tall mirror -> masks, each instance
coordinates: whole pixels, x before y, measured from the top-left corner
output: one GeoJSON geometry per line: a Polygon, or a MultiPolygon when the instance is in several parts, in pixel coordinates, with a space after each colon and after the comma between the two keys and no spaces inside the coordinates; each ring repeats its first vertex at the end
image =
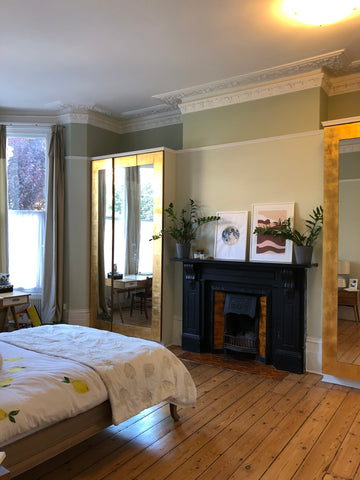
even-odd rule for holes
{"type": "Polygon", "coordinates": [[[360,380],[360,324],[358,314],[358,306],[360,298],[356,280],[360,281],[360,223],[357,219],[357,208],[360,198],[360,122],[326,127],[324,133],[324,236],[323,259],[323,373],[349,379],[360,380]]]}
{"type": "Polygon", "coordinates": [[[360,302],[359,284],[360,280],[360,224],[356,210],[360,203],[360,138],[339,141],[339,216],[338,239],[338,321],[337,344],[337,361],[360,365],[360,323],[358,306],[360,302]]]}
{"type": "Polygon", "coordinates": [[[154,232],[161,228],[162,210],[162,175],[163,157],[162,152],[99,159],[92,161],[92,247],[91,270],[91,325],[95,327],[135,336],[159,341],[161,337],[161,253],[162,241],[153,242],[149,241],[154,232]]]}

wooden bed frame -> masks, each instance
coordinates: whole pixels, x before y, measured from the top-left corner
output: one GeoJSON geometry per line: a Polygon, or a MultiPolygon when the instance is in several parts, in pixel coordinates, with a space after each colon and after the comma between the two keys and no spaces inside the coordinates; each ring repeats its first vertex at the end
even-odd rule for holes
{"type": "MultiPolygon", "coordinates": [[[[6,470],[10,471],[12,476],[16,476],[42,463],[89,438],[112,424],[111,406],[108,400],[101,404],[83,413],[71,418],[67,419],[41,430],[1,448],[6,453],[6,457],[3,463],[4,478],[0,469],[0,479],[8,479],[6,470]]],[[[177,411],[177,406],[170,403],[170,413],[174,421],[178,421],[179,417],[177,411]]]]}

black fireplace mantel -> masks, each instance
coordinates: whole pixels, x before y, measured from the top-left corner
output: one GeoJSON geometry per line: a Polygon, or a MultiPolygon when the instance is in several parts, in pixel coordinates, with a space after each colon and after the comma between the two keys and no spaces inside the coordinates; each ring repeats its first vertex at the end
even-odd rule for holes
{"type": "Polygon", "coordinates": [[[213,348],[213,322],[214,292],[219,291],[267,296],[267,334],[268,354],[265,362],[273,364],[276,368],[296,373],[304,373],[305,364],[304,352],[306,323],[306,296],[307,270],[318,264],[303,264],[264,262],[256,262],[210,259],[203,260],[193,259],[170,259],[182,262],[183,268],[183,319],[182,348],[187,351],[220,353],[213,348]]]}

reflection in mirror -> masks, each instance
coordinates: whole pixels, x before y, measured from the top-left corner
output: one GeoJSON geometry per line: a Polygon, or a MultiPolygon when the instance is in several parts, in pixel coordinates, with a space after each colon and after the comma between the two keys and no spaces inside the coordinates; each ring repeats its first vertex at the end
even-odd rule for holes
{"type": "MultiPolygon", "coordinates": [[[[154,170],[153,165],[145,165],[124,167],[116,163],[114,174],[114,241],[113,262],[112,257],[111,242],[104,245],[105,251],[105,266],[106,272],[111,272],[112,266],[114,279],[113,292],[113,322],[139,326],[151,328],[152,314],[152,301],[153,245],[149,240],[154,232],[153,197],[154,170]]],[[[110,239],[112,230],[112,203],[110,198],[107,208],[108,213],[106,221],[110,239]]]]}
{"type": "Polygon", "coordinates": [[[338,361],[360,365],[360,329],[358,307],[360,300],[360,293],[354,280],[360,279],[360,224],[357,213],[357,207],[360,203],[360,138],[340,140],[339,145],[339,215],[338,248],[338,314],[337,357],[338,361]]]}
{"type": "Polygon", "coordinates": [[[161,341],[162,325],[162,242],[150,242],[153,232],[162,228],[163,191],[163,170],[164,154],[162,150],[152,152],[108,158],[97,158],[92,161],[91,284],[91,326],[124,334],[157,341],[161,341]]]}

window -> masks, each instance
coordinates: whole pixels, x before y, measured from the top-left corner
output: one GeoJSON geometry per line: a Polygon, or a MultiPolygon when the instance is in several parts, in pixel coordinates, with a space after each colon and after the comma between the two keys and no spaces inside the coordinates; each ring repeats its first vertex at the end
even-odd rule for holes
{"type": "Polygon", "coordinates": [[[46,214],[46,185],[47,157],[50,129],[37,127],[31,128],[7,127],[7,152],[8,202],[9,267],[10,281],[18,289],[22,289],[34,293],[40,293],[42,288],[42,279],[46,214]]]}

